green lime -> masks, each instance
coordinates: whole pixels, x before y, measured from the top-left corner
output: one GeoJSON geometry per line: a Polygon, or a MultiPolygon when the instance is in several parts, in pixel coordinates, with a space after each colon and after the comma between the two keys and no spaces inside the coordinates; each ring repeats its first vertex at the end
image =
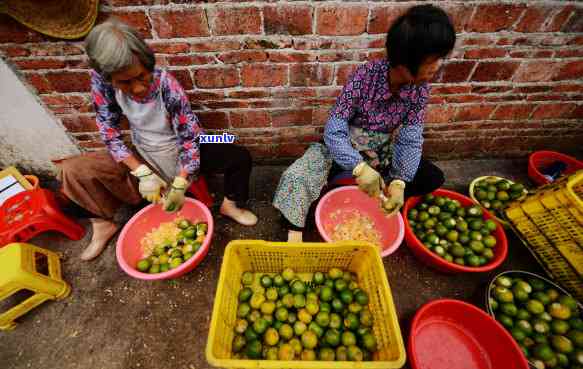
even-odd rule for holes
{"type": "Polygon", "coordinates": [[[246,345],[246,354],[249,358],[253,359],[257,359],[261,358],[263,348],[261,343],[259,340],[255,339],[250,342],[246,345]]]}
{"type": "Polygon", "coordinates": [[[546,344],[538,344],[534,349],[533,353],[535,357],[544,361],[551,360],[554,356],[554,354],[550,346],[546,344]]]}
{"type": "Polygon", "coordinates": [[[553,320],[551,323],[551,328],[553,332],[554,333],[558,335],[562,335],[566,334],[569,330],[570,329],[569,325],[566,321],[562,320],[553,320]]]}
{"type": "Polygon", "coordinates": [[[428,194],[424,196],[423,201],[424,203],[429,204],[433,204],[436,198],[433,194],[428,194]]]}
{"type": "Polygon", "coordinates": [[[454,242],[458,241],[459,237],[459,233],[456,230],[452,230],[448,232],[446,236],[447,240],[454,242]]]}
{"type": "Polygon", "coordinates": [[[340,278],[342,278],[343,274],[342,270],[341,270],[338,268],[331,268],[328,272],[328,277],[333,280],[340,278]]]}
{"type": "Polygon", "coordinates": [[[266,301],[261,305],[260,309],[263,314],[271,315],[275,311],[276,305],[273,301],[266,301]]]}
{"type": "Polygon", "coordinates": [[[465,261],[464,258],[458,257],[454,259],[454,263],[455,263],[459,265],[463,265],[461,266],[465,265],[465,261]]]}
{"type": "Polygon", "coordinates": [[[160,265],[158,264],[154,264],[149,268],[148,273],[152,274],[156,274],[160,272],[160,265]]]}
{"type": "Polygon", "coordinates": [[[307,312],[311,315],[316,315],[318,312],[319,311],[319,307],[318,303],[312,300],[308,300],[308,301],[306,304],[306,308],[307,312]]]}
{"type": "Polygon", "coordinates": [[[567,335],[568,338],[579,348],[583,348],[583,331],[579,330],[571,330],[567,335]]]}
{"type": "Polygon", "coordinates": [[[363,361],[364,357],[362,350],[355,345],[347,347],[347,352],[348,360],[351,361],[363,361]]]}
{"type": "Polygon", "coordinates": [[[146,272],[150,269],[151,265],[150,261],[146,258],[141,260],[137,263],[137,269],[141,272],[146,272]]]}
{"type": "Polygon", "coordinates": [[[294,350],[295,353],[299,353],[302,351],[302,347],[303,348],[300,340],[299,337],[295,337],[288,341],[288,344],[290,344],[294,350]]]}
{"type": "Polygon", "coordinates": [[[551,302],[554,302],[559,299],[560,295],[559,291],[553,288],[550,288],[545,291],[551,302]]]}
{"type": "Polygon", "coordinates": [[[273,287],[271,287],[267,289],[266,294],[266,298],[270,301],[275,301],[277,300],[279,296],[277,288],[273,287]]]}
{"type": "Polygon", "coordinates": [[[427,211],[430,215],[434,216],[438,215],[441,211],[440,207],[436,206],[430,206],[427,211]]]}
{"type": "Polygon", "coordinates": [[[347,348],[344,346],[338,346],[336,350],[336,360],[339,361],[348,361],[347,348]]]}
{"type": "Polygon", "coordinates": [[[332,310],[330,304],[326,302],[322,302],[321,304],[320,302],[320,312],[331,312],[332,310]]]}
{"type": "Polygon", "coordinates": [[[482,241],[483,237],[483,235],[478,231],[471,231],[469,234],[471,242],[472,241],[482,241]]]}
{"type": "Polygon", "coordinates": [[[512,318],[506,315],[502,314],[497,314],[499,315],[496,315],[498,322],[499,320],[501,324],[507,328],[511,328],[514,326],[514,322],[512,318]]]}
{"type": "Polygon", "coordinates": [[[284,306],[289,309],[290,307],[291,309],[294,305],[294,295],[290,294],[292,293],[287,293],[289,294],[284,295],[281,301],[282,301],[283,306],[284,306]]]}
{"type": "Polygon", "coordinates": [[[294,332],[296,336],[301,336],[307,329],[307,325],[305,322],[301,321],[296,321],[293,326],[294,332]]]}
{"type": "Polygon", "coordinates": [[[483,221],[479,219],[473,219],[469,224],[470,229],[477,231],[481,229],[483,225],[483,221]]]}
{"type": "Polygon", "coordinates": [[[492,310],[493,311],[497,311],[499,306],[498,301],[491,297],[487,299],[492,310]]]}
{"type": "Polygon", "coordinates": [[[334,295],[333,289],[330,287],[326,286],[321,289],[320,298],[323,301],[328,302],[332,300],[334,295]]]}
{"type": "Polygon", "coordinates": [[[268,288],[272,286],[273,282],[270,276],[266,275],[263,275],[260,280],[261,285],[265,288],[268,288]]]}
{"type": "Polygon", "coordinates": [[[333,347],[337,347],[340,343],[341,339],[341,335],[339,331],[335,329],[328,329],[325,334],[324,336],[325,342],[329,345],[333,347]]]}
{"type": "Polygon", "coordinates": [[[526,338],[526,334],[520,328],[516,327],[513,327],[510,332],[513,337],[516,341],[521,342],[526,338]]]}
{"type": "Polygon", "coordinates": [[[305,349],[301,351],[300,358],[303,361],[316,361],[317,358],[315,350],[305,349]]]}
{"type": "Polygon", "coordinates": [[[291,344],[287,343],[283,343],[279,348],[278,353],[278,359],[282,361],[289,361],[293,360],[295,356],[295,352],[291,344]]]}
{"type": "Polygon", "coordinates": [[[345,290],[348,289],[348,283],[346,280],[342,279],[337,279],[335,282],[335,287],[336,291],[340,292],[345,290]]]}
{"type": "Polygon", "coordinates": [[[424,211],[420,211],[418,217],[417,221],[422,222],[420,223],[424,222],[430,218],[430,216],[428,212],[424,211]]]}
{"type": "Polygon", "coordinates": [[[348,331],[346,331],[341,334],[342,345],[347,346],[356,345],[357,341],[356,339],[356,335],[352,332],[348,331]]]}
{"type": "Polygon", "coordinates": [[[286,295],[290,293],[290,290],[288,286],[286,285],[282,285],[284,286],[279,287],[277,291],[278,291],[278,296],[279,298],[283,298],[286,295]]]}
{"type": "Polygon", "coordinates": [[[537,315],[543,313],[545,310],[543,303],[537,300],[529,300],[526,305],[527,310],[532,314],[537,315]]]}
{"type": "Polygon", "coordinates": [[[253,325],[253,329],[256,333],[260,335],[264,333],[266,331],[269,326],[269,325],[268,321],[262,318],[260,318],[254,322],[253,325]]]}
{"type": "Polygon", "coordinates": [[[541,319],[534,319],[532,323],[533,328],[535,332],[542,334],[546,334],[550,331],[550,327],[548,323],[545,321],[541,319]]]}
{"type": "Polygon", "coordinates": [[[571,317],[571,311],[568,307],[557,302],[553,302],[548,308],[548,312],[552,317],[556,319],[567,320],[571,317]]]}
{"type": "Polygon", "coordinates": [[[559,303],[569,308],[572,312],[577,310],[578,308],[577,302],[573,297],[565,295],[561,295],[559,299],[559,303]]]}
{"type": "Polygon", "coordinates": [[[264,294],[255,292],[251,297],[250,302],[251,307],[254,309],[260,309],[261,305],[265,302],[266,299],[264,294]]]}
{"type": "Polygon", "coordinates": [[[354,313],[356,314],[361,312],[363,308],[363,305],[358,304],[357,302],[352,302],[354,303],[349,304],[348,309],[349,312],[354,313]]]}
{"type": "Polygon", "coordinates": [[[549,323],[552,322],[553,318],[552,317],[549,313],[545,311],[546,312],[540,313],[538,317],[543,320],[549,323]]]}
{"type": "Polygon", "coordinates": [[[331,305],[333,311],[337,312],[341,312],[343,311],[345,306],[344,305],[340,299],[336,298],[332,300],[331,305]]]}
{"type": "Polygon", "coordinates": [[[294,302],[293,306],[298,309],[305,307],[306,303],[306,299],[304,295],[299,294],[295,294],[297,295],[294,295],[294,302]]]}
{"type": "Polygon", "coordinates": [[[245,318],[250,312],[251,311],[251,307],[246,303],[240,303],[238,307],[237,316],[241,318],[245,318]]]}
{"type": "Polygon", "coordinates": [[[340,299],[343,303],[348,305],[348,304],[352,303],[354,297],[352,291],[348,290],[343,290],[340,294],[340,299]]]}
{"type": "Polygon", "coordinates": [[[304,324],[309,324],[312,320],[312,315],[308,313],[309,312],[305,309],[300,309],[297,314],[299,321],[306,323],[304,324]]]}
{"type": "Polygon", "coordinates": [[[282,272],[282,276],[285,281],[289,282],[293,280],[295,276],[295,272],[291,268],[287,268],[282,272]]]}
{"type": "Polygon", "coordinates": [[[355,300],[358,304],[363,305],[367,305],[369,301],[369,299],[367,293],[363,291],[359,291],[359,292],[355,294],[355,300]]]}
{"type": "Polygon", "coordinates": [[[342,319],[340,315],[335,313],[331,313],[333,314],[330,314],[329,323],[328,327],[335,329],[341,329],[343,324],[343,323],[342,319]]]}
{"type": "Polygon", "coordinates": [[[534,291],[543,291],[546,287],[546,286],[545,282],[537,278],[530,278],[528,282],[532,287],[534,291]]]}
{"type": "Polygon", "coordinates": [[[356,314],[352,313],[348,313],[345,317],[344,322],[344,327],[347,329],[352,330],[356,330],[359,326],[359,320],[356,314]]]}
{"type": "Polygon", "coordinates": [[[510,199],[510,195],[505,191],[499,191],[496,195],[496,199],[500,201],[505,202],[509,200],[510,199]]]}
{"type": "Polygon", "coordinates": [[[574,349],[573,342],[572,344],[571,340],[564,336],[552,336],[551,339],[551,343],[555,350],[561,353],[566,354],[571,353],[574,349]]]}
{"type": "Polygon", "coordinates": [[[498,286],[494,288],[494,296],[499,302],[503,303],[507,302],[511,302],[515,299],[512,293],[508,288],[498,285],[498,286]]]}
{"type": "Polygon", "coordinates": [[[419,212],[417,209],[410,209],[408,213],[408,219],[411,220],[417,220],[417,219],[419,212]]]}
{"type": "Polygon", "coordinates": [[[527,320],[531,318],[531,315],[526,309],[520,308],[517,312],[516,318],[522,320],[527,320]]]}
{"type": "Polygon", "coordinates": [[[324,331],[322,327],[320,327],[317,323],[313,321],[308,326],[308,331],[314,332],[317,336],[317,337],[321,337],[324,335],[324,331]]]}
{"type": "Polygon", "coordinates": [[[318,355],[318,359],[321,361],[334,361],[335,359],[335,352],[332,348],[326,347],[324,347],[319,350],[318,355]]]}
{"type": "Polygon", "coordinates": [[[288,312],[288,323],[293,324],[298,320],[297,315],[296,313],[292,311],[293,312],[288,312]]]}
{"type": "Polygon", "coordinates": [[[303,294],[306,292],[306,287],[305,283],[299,280],[296,280],[292,282],[291,287],[291,291],[294,295],[303,294]]]}
{"type": "Polygon", "coordinates": [[[523,331],[527,336],[531,335],[533,332],[533,328],[530,322],[526,320],[520,320],[516,322],[516,327],[523,331]]]}
{"type": "Polygon", "coordinates": [[[451,249],[450,251],[453,256],[456,257],[463,257],[465,254],[465,249],[463,246],[459,245],[454,245],[451,249]]]}
{"type": "Polygon", "coordinates": [[[517,314],[518,309],[517,308],[513,303],[504,303],[500,305],[500,310],[505,314],[512,317],[516,316],[517,314]]]}
{"type": "Polygon", "coordinates": [[[178,267],[183,263],[183,259],[180,257],[175,257],[171,259],[169,264],[171,269],[174,269],[178,267]]]}
{"type": "Polygon", "coordinates": [[[253,273],[249,272],[244,272],[242,276],[241,280],[244,285],[251,285],[253,282],[254,278],[253,273]]]}
{"type": "Polygon", "coordinates": [[[265,333],[264,336],[264,343],[267,345],[271,346],[275,346],[279,341],[279,333],[273,328],[268,328],[265,333]]]}
{"type": "Polygon", "coordinates": [[[246,341],[244,337],[240,335],[235,335],[232,343],[233,351],[234,352],[236,353],[241,351],[245,346],[246,345],[246,341]]]}
{"type": "Polygon", "coordinates": [[[247,341],[250,342],[250,341],[258,339],[259,337],[252,327],[248,327],[245,331],[245,333],[244,334],[247,341]]]}
{"type": "Polygon", "coordinates": [[[569,324],[572,329],[580,331],[583,331],[583,319],[579,318],[572,318],[569,320],[569,324]]]}
{"type": "Polygon", "coordinates": [[[235,323],[235,327],[234,329],[236,333],[243,334],[246,330],[248,327],[248,322],[244,319],[237,319],[235,323]]]}
{"type": "Polygon", "coordinates": [[[287,309],[283,307],[281,307],[277,309],[275,313],[275,318],[280,321],[284,322],[288,319],[289,313],[287,309]]]}
{"type": "Polygon", "coordinates": [[[491,235],[487,235],[489,236],[484,237],[482,241],[484,245],[485,246],[489,248],[494,248],[496,245],[497,241],[495,237],[491,235]]]}
{"type": "Polygon", "coordinates": [[[524,187],[522,184],[518,183],[515,183],[509,186],[511,187],[509,188],[510,192],[514,193],[518,193],[522,194],[524,191],[524,187]]]}
{"type": "Polygon", "coordinates": [[[475,195],[478,200],[485,200],[487,197],[487,191],[480,189],[476,191],[475,190],[475,195]]]}
{"type": "Polygon", "coordinates": [[[476,255],[470,255],[465,258],[468,265],[475,267],[480,266],[480,258],[476,255]]]}
{"type": "Polygon", "coordinates": [[[484,244],[480,241],[471,241],[470,243],[470,247],[474,252],[479,254],[483,252],[484,250],[484,244]]]}
{"type": "Polygon", "coordinates": [[[566,354],[558,353],[556,355],[558,365],[561,367],[568,368],[569,366],[569,360],[566,354]]]}
{"type": "Polygon", "coordinates": [[[294,333],[294,331],[291,325],[287,324],[284,324],[280,327],[279,332],[280,337],[286,340],[288,340],[292,338],[294,333]]]}
{"type": "Polygon", "coordinates": [[[490,232],[492,232],[496,230],[497,226],[496,222],[491,219],[489,219],[484,222],[484,227],[490,232]]]}
{"type": "Polygon", "coordinates": [[[466,212],[469,217],[482,217],[483,213],[481,208],[480,207],[476,205],[473,205],[466,208],[466,212]]]}
{"type": "Polygon", "coordinates": [[[315,274],[314,272],[313,279],[314,283],[320,285],[324,283],[325,278],[324,274],[320,272],[316,272],[315,274]]]}
{"type": "Polygon", "coordinates": [[[253,294],[253,292],[251,288],[247,287],[244,287],[240,292],[238,297],[240,302],[245,302],[249,300],[253,294]]]}
{"type": "Polygon", "coordinates": [[[327,312],[320,312],[316,315],[315,320],[315,322],[321,327],[328,327],[330,323],[330,314],[327,312]]]}
{"type": "Polygon", "coordinates": [[[482,256],[487,260],[491,260],[493,259],[495,255],[492,249],[484,249],[482,253],[482,256]]]}

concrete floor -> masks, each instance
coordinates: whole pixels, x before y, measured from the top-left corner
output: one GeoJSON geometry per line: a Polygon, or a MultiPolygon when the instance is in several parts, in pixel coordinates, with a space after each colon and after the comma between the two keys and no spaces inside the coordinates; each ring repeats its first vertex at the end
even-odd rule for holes
{"type": "MultiPolygon", "coordinates": [[[[258,239],[283,241],[287,232],[280,225],[278,212],[269,204],[283,167],[277,166],[265,166],[254,169],[252,182],[251,207],[260,218],[259,226],[252,228],[240,226],[217,215],[215,233],[210,252],[205,259],[193,272],[182,278],[168,281],[148,282],[130,278],[116,265],[114,239],[102,256],[92,262],[82,262],[77,258],[89,239],[89,234],[80,242],[72,242],[54,234],[46,234],[29,242],[64,254],[62,265],[65,279],[73,288],[71,296],[62,301],[46,303],[19,319],[16,329],[10,332],[0,332],[0,368],[5,369],[35,368],[52,369],[133,369],[166,368],[199,369],[209,368],[204,355],[211,312],[224,249],[228,242],[235,239],[258,239]]],[[[506,262],[493,273],[484,274],[446,275],[440,274],[420,263],[404,244],[392,255],[384,259],[385,268],[399,315],[403,334],[406,340],[410,320],[417,309],[425,303],[438,298],[452,298],[468,301],[483,308],[486,284],[497,272],[514,269],[542,272],[535,260],[517,239],[509,235],[510,249],[506,262]]],[[[484,174],[500,175],[528,183],[525,160],[505,160],[501,161],[445,161],[437,163],[446,173],[447,181],[445,187],[465,193],[471,179],[484,174]]],[[[312,229],[306,237],[306,241],[320,241],[317,231],[312,229]]],[[[5,308],[6,300],[0,306],[5,308]]]]}

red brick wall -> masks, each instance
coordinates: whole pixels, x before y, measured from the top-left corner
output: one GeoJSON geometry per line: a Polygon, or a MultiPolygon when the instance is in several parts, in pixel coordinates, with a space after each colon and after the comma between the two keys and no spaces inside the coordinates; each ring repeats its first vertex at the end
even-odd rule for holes
{"type": "MultiPolygon", "coordinates": [[[[301,154],[307,142],[319,139],[330,107],[351,71],[360,63],[383,56],[384,34],[392,20],[414,2],[345,2],[329,1],[307,2],[204,2],[189,4],[180,0],[102,0],[101,20],[111,15],[119,17],[140,30],[158,54],[159,64],[171,70],[187,90],[193,106],[206,128],[225,129],[240,136],[240,142],[251,148],[257,158],[291,157],[301,154]]],[[[575,149],[583,141],[583,5],[570,1],[436,1],[448,10],[455,20],[459,34],[457,48],[437,78],[426,120],[426,153],[431,156],[448,157],[521,155],[537,148],[575,149]]],[[[89,93],[87,64],[80,42],[66,42],[48,39],[3,16],[0,20],[0,51],[34,87],[47,107],[51,109],[83,148],[94,149],[103,147],[96,133],[89,93]]]]}

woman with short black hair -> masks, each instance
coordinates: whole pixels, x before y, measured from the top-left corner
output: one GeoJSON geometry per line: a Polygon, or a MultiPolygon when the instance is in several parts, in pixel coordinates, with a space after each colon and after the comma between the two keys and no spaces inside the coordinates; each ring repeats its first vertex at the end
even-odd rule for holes
{"type": "Polygon", "coordinates": [[[440,67],[442,61],[452,50],[455,44],[456,36],[451,20],[443,10],[432,5],[420,5],[411,8],[391,25],[386,39],[387,59],[372,61],[360,66],[350,77],[332,109],[325,127],[324,144],[312,144],[306,153],[284,172],[274,198],[274,204],[290,224],[288,240],[299,241],[311,203],[317,199],[326,182],[344,171],[350,173],[356,180],[361,190],[374,197],[384,193],[383,208],[388,214],[394,214],[402,207],[405,197],[429,193],[442,185],[444,178],[440,169],[422,157],[423,129],[424,118],[430,90],[429,83],[440,67]]]}

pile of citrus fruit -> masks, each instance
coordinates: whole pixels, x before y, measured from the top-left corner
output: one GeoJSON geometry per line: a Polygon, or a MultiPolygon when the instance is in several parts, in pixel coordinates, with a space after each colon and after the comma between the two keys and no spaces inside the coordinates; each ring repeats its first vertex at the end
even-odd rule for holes
{"type": "Polygon", "coordinates": [[[175,239],[168,239],[154,248],[151,255],[138,261],[136,268],[141,272],[154,274],[164,272],[178,267],[193,256],[201,247],[208,230],[208,224],[203,222],[194,224],[186,219],[180,219],[176,224],[180,230],[175,239]]]}
{"type": "Polygon", "coordinates": [[[497,223],[492,220],[483,220],[483,211],[481,207],[476,205],[462,207],[459,201],[442,196],[435,196],[430,194],[425,196],[414,208],[409,210],[407,215],[409,224],[418,239],[434,253],[449,262],[476,267],[486,264],[495,257],[493,250],[498,240],[491,234],[497,229],[497,223]]]}
{"type": "Polygon", "coordinates": [[[495,280],[495,287],[491,290],[490,307],[498,321],[507,328],[518,343],[526,356],[537,369],[554,368],[583,368],[583,322],[576,300],[569,296],[563,294],[542,280],[534,277],[526,279],[518,277],[514,278],[504,275],[495,280]]]}
{"type": "Polygon", "coordinates": [[[493,210],[497,217],[502,217],[502,209],[510,202],[520,198],[525,194],[525,189],[523,185],[519,183],[512,183],[508,180],[496,177],[487,177],[487,178],[480,180],[474,185],[473,192],[473,196],[485,209],[493,210]]]}
{"type": "Polygon", "coordinates": [[[372,332],[373,316],[368,306],[369,300],[367,293],[360,289],[354,274],[333,267],[326,273],[318,272],[308,275],[298,275],[291,269],[284,269],[281,274],[256,274],[246,271],[242,276],[242,286],[238,297],[239,301],[232,345],[235,359],[247,359],[325,361],[361,361],[372,360],[372,355],[377,349],[377,342],[372,332]]]}

